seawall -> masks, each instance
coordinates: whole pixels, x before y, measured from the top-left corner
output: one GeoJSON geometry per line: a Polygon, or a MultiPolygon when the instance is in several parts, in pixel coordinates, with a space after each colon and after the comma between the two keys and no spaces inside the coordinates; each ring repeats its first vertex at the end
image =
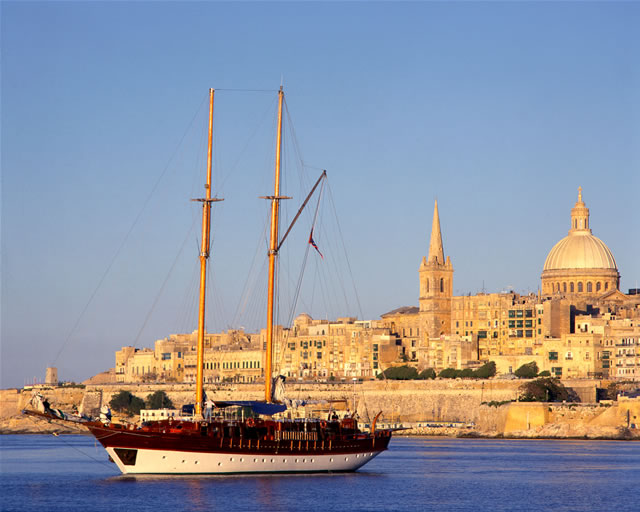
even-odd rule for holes
{"type": "MultiPolygon", "coordinates": [[[[640,402],[616,402],[608,408],[595,404],[586,404],[595,394],[599,381],[564,382],[580,396],[582,404],[551,404],[510,402],[515,399],[522,381],[498,380],[459,380],[437,379],[422,381],[367,381],[359,383],[295,383],[286,387],[286,396],[291,399],[342,400],[336,407],[356,410],[362,420],[366,421],[382,410],[381,423],[414,425],[420,422],[459,422],[473,425],[473,429],[413,429],[408,434],[432,434],[457,435],[471,432],[475,435],[519,437],[628,437],[629,426],[640,423],[640,402]]],[[[186,384],[89,385],[85,388],[44,388],[40,391],[48,398],[52,406],[65,410],[72,410],[74,406],[87,413],[97,415],[100,405],[109,402],[114,394],[126,390],[143,399],[155,391],[164,390],[177,407],[194,401],[194,386],[186,384]]],[[[28,405],[32,390],[0,390],[0,433],[61,431],[60,427],[41,422],[36,427],[32,418],[26,418],[19,412],[28,405]]],[[[261,384],[225,384],[204,387],[208,396],[218,400],[260,400],[264,389],[261,384]]],[[[640,429],[630,429],[633,435],[640,429]]]]}

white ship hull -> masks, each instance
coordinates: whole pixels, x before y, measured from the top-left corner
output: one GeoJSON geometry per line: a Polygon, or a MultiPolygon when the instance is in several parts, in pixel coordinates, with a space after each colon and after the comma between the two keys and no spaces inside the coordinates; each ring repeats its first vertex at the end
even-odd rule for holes
{"type": "Polygon", "coordinates": [[[378,455],[382,451],[376,451],[361,453],[304,456],[262,455],[241,455],[233,454],[173,451],[146,449],[138,449],[135,464],[124,464],[117,455],[113,446],[106,449],[110,456],[123,474],[228,474],[251,473],[266,473],[341,472],[354,471],[378,455]]]}

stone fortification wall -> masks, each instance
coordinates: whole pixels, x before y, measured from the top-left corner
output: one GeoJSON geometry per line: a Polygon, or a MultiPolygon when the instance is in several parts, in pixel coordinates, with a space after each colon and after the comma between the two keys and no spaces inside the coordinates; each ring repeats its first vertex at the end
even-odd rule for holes
{"type": "MultiPolygon", "coordinates": [[[[519,383],[512,381],[482,381],[431,380],[427,381],[369,381],[353,384],[332,384],[298,383],[287,386],[286,395],[292,399],[327,400],[335,401],[334,408],[356,410],[363,420],[372,419],[377,412],[383,411],[380,421],[391,422],[443,421],[476,422],[480,416],[480,402],[485,401],[502,401],[515,399],[519,383]]],[[[177,407],[187,403],[193,403],[195,386],[186,384],[152,385],[135,384],[131,385],[92,385],[85,389],[45,388],[41,390],[53,407],[71,411],[74,405],[88,414],[96,415],[101,404],[109,403],[115,393],[125,390],[143,399],[157,390],[164,390],[177,407]]],[[[263,386],[259,384],[230,384],[215,386],[208,386],[204,389],[209,397],[219,400],[259,400],[263,398],[263,386]]],[[[21,409],[25,408],[31,396],[31,391],[2,390],[3,418],[18,417],[21,409]]]]}
{"type": "MultiPolygon", "coordinates": [[[[475,425],[473,431],[485,435],[505,435],[513,437],[615,437],[626,436],[622,430],[634,423],[640,427],[640,400],[622,400],[609,407],[596,404],[551,404],[510,402],[516,398],[521,381],[493,380],[442,380],[420,381],[369,381],[352,384],[337,384],[295,383],[287,386],[286,395],[292,399],[333,400],[335,408],[356,410],[363,421],[371,420],[379,411],[384,411],[379,422],[389,424],[415,424],[419,422],[460,422],[475,425]]],[[[42,392],[54,407],[66,410],[82,406],[85,412],[96,415],[101,404],[109,402],[114,394],[124,389],[143,399],[157,390],[165,391],[177,407],[194,401],[194,386],[186,384],[152,385],[130,385],[96,385],[79,388],[43,388],[42,392]]],[[[1,390],[0,432],[18,432],[33,429],[32,421],[19,414],[31,398],[31,391],[1,390]]],[[[259,384],[229,384],[206,387],[207,395],[215,400],[258,400],[263,398],[263,387],[259,384]]],[[[595,392],[596,382],[580,381],[578,395],[586,397],[595,392]]],[[[439,429],[434,431],[452,436],[456,431],[439,429]]],[[[423,429],[414,433],[427,434],[431,432],[423,429]]],[[[631,428],[633,436],[640,430],[631,428]]]]}

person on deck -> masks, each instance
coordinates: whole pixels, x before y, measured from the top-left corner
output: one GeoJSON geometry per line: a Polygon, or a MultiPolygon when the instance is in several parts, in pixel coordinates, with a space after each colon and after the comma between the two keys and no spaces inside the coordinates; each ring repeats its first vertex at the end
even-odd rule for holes
{"type": "Polygon", "coordinates": [[[212,415],[212,409],[214,405],[213,401],[211,399],[207,398],[205,402],[205,418],[206,420],[210,420],[212,415]]]}

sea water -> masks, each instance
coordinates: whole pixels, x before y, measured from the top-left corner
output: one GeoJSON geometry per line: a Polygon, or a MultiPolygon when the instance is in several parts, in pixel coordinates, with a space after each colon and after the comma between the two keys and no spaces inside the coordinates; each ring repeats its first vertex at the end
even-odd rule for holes
{"type": "Polygon", "coordinates": [[[245,510],[250,511],[474,511],[640,511],[640,442],[604,441],[501,440],[430,438],[393,438],[389,449],[357,472],[350,474],[150,477],[121,476],[115,465],[109,462],[105,451],[88,436],[11,436],[0,436],[0,510],[8,512],[21,511],[119,511],[136,512],[245,510]]]}

